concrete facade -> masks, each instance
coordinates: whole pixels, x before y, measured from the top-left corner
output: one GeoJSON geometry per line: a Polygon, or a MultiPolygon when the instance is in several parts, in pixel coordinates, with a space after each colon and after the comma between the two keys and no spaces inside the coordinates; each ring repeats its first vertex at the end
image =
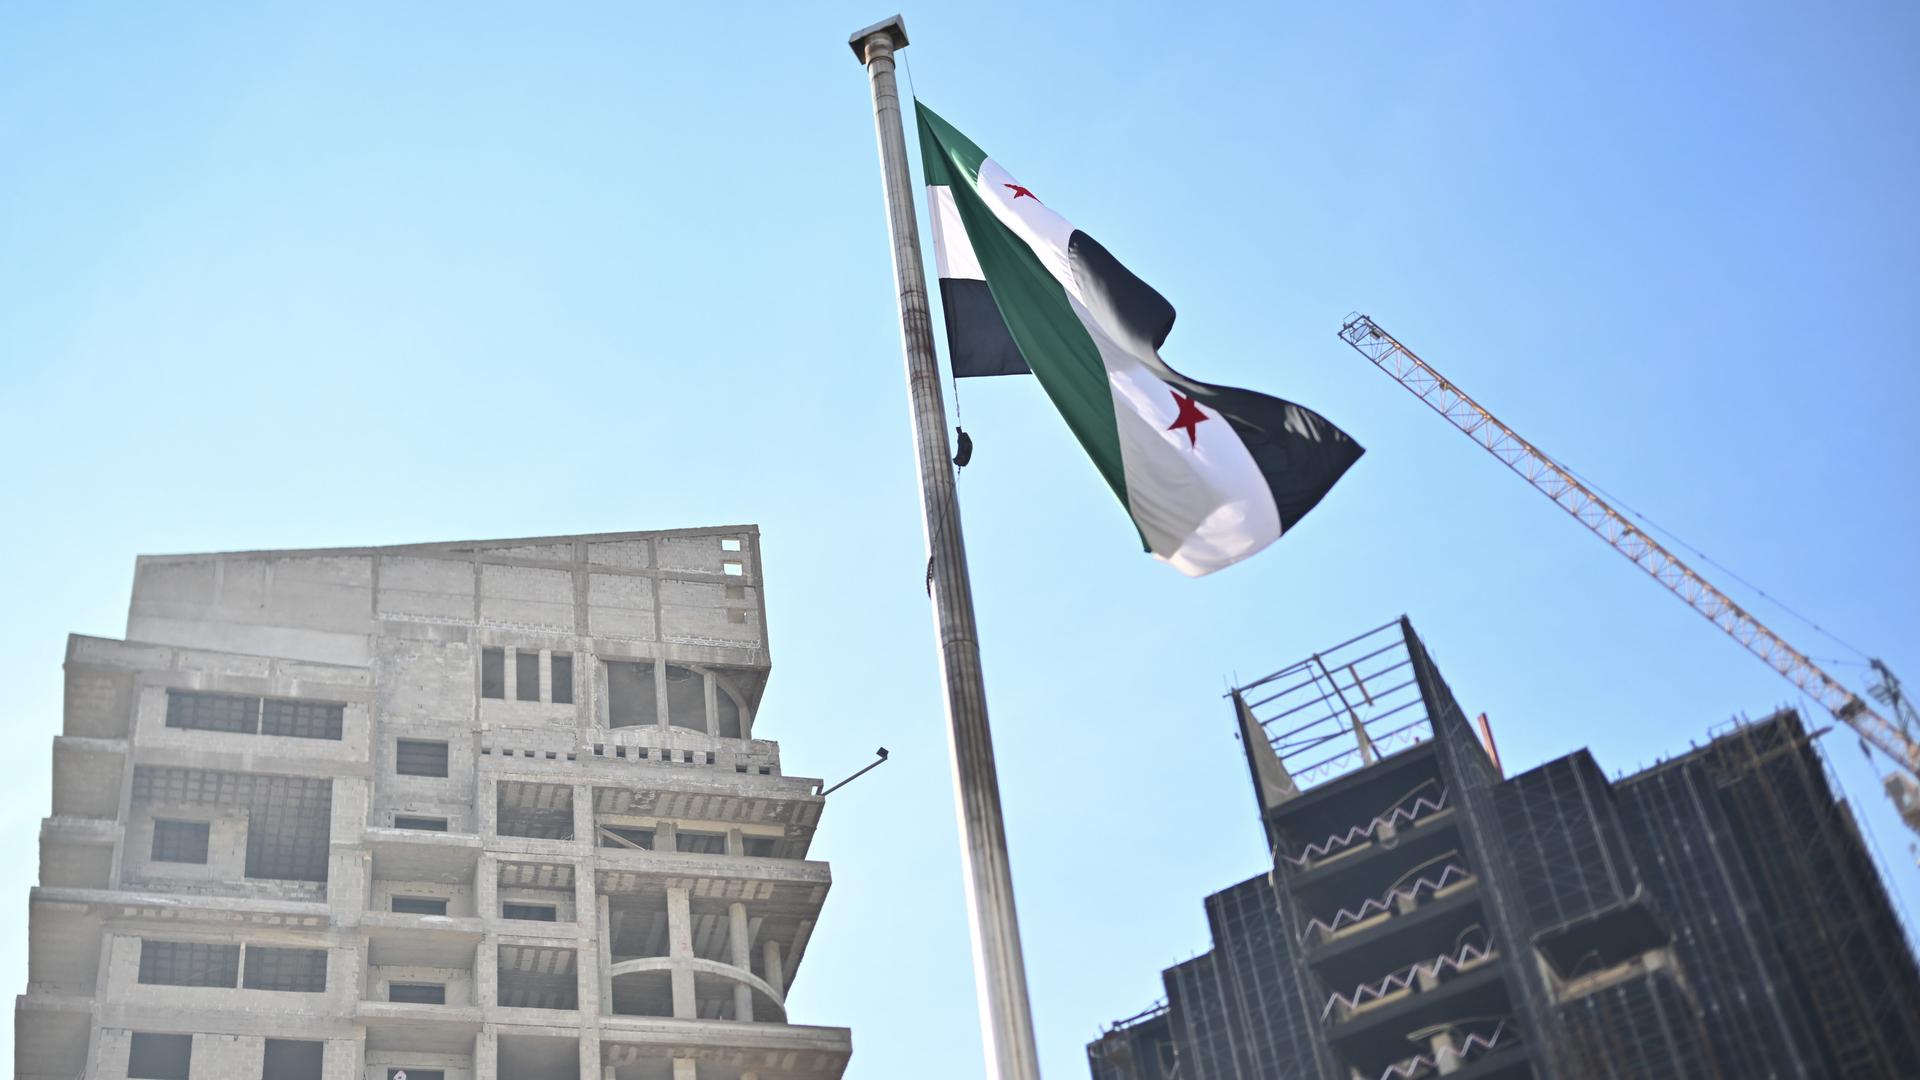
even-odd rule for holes
{"type": "Polygon", "coordinates": [[[805,858],[824,804],[818,780],[783,775],[777,744],[753,737],[768,666],[757,528],[735,527],[372,548],[141,557],[124,640],[69,638],[63,732],[53,743],[53,807],[41,830],[39,884],[31,891],[29,983],[16,1005],[15,1076],[28,1080],[192,1077],[203,1080],[488,1080],[493,1077],[598,1080],[835,1080],[852,1053],[848,1030],[788,1024],[785,1006],[831,881],[827,865],[805,858]]]}

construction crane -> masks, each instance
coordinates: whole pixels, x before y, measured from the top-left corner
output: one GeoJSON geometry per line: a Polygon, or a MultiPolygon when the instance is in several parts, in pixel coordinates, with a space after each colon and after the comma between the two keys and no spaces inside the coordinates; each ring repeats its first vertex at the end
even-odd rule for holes
{"type": "Polygon", "coordinates": [[[1899,719],[1890,721],[1634,524],[1561,465],[1511,429],[1365,315],[1353,314],[1342,324],[1339,337],[1647,573],[1859,734],[1864,743],[1888,757],[1895,767],[1884,779],[1885,790],[1909,828],[1920,834],[1920,742],[1915,738],[1916,714],[1891,672],[1877,659],[1871,663],[1880,680],[1869,692],[1899,719]]]}

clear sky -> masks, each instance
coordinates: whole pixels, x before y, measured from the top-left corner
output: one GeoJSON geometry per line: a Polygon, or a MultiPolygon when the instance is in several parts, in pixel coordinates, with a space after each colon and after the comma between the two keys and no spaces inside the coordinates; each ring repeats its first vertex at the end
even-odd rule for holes
{"type": "MultiPolygon", "coordinates": [[[[1728,4],[1137,4],[924,6],[906,11],[919,93],[1179,307],[1166,358],[1200,379],[1267,390],[1320,409],[1370,451],[1296,532],[1248,564],[1193,582],[1142,555],[1119,506],[1029,379],[962,387],[976,457],[961,486],[1039,1038],[1049,1076],[1085,1076],[1083,1043],[1160,996],[1159,970],[1208,946],[1200,898],[1262,870],[1262,843],[1222,688],[1408,612],[1467,708],[1489,713],[1510,769],[1590,746],[1610,774],[1683,750],[1719,722],[1801,700],[1779,679],[1335,339],[1344,315],[1363,309],[1538,444],[1920,686],[1915,344],[1920,338],[1920,8],[1904,3],[1728,4]]],[[[120,636],[136,554],[376,544],[755,522],[763,528],[774,673],[757,733],[780,740],[790,772],[835,779],[889,747],[893,761],[832,798],[814,849],[837,879],[793,996],[796,1020],[853,1027],[855,1079],[979,1077],[979,1046],[899,344],[866,81],[844,40],[893,9],[840,3],[725,5],[553,4],[77,5],[42,2],[0,8],[0,449],[8,461],[0,535],[0,680],[15,741],[0,817],[0,986],[25,987],[25,923],[68,632],[120,636]]],[[[1920,891],[1907,841],[1847,731],[1822,739],[1878,845],[1910,923],[1920,891]]],[[[1864,689],[1859,655],[1758,601],[1780,631],[1864,689]]]]}

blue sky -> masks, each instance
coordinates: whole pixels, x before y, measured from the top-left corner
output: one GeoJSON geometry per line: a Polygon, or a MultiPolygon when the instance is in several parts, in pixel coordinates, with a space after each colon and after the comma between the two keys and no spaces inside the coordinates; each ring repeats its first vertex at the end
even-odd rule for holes
{"type": "MultiPolygon", "coordinates": [[[[1920,686],[1915,345],[1920,339],[1919,10],[1908,4],[1696,4],[1075,5],[932,6],[907,11],[918,92],[1180,308],[1166,358],[1197,378],[1272,391],[1319,409],[1370,452],[1297,531],[1248,564],[1193,582],[1141,555],[1122,512],[1033,384],[999,379],[961,389],[976,459],[960,480],[1039,1037],[1050,1076],[1084,1076],[1083,1042],[1159,996],[1158,970],[1207,947],[1200,897],[1261,870],[1262,844],[1222,688],[1408,612],[1467,708],[1489,713],[1511,769],[1589,745],[1610,774],[1680,751],[1725,719],[1800,701],[1788,686],[1336,340],[1343,316],[1363,309],[1534,441],[1920,686]]],[[[815,848],[837,880],[794,994],[795,1019],[854,1028],[853,1078],[980,1076],[981,1067],[904,389],[866,81],[843,41],[890,10],[842,4],[735,5],[717,22],[690,5],[76,5],[10,4],[0,16],[0,449],[10,461],[0,537],[0,678],[18,742],[0,808],[0,859],[22,870],[0,893],[0,984],[24,987],[25,901],[59,719],[64,635],[121,635],[135,554],[407,542],[756,522],[763,528],[774,672],[758,732],[782,741],[789,772],[836,778],[889,746],[894,760],[833,798],[815,848]]],[[[1910,924],[1920,873],[1850,734],[1823,739],[1878,846],[1910,924]]],[[[1760,602],[1775,627],[1863,689],[1860,656],[1760,602]]]]}

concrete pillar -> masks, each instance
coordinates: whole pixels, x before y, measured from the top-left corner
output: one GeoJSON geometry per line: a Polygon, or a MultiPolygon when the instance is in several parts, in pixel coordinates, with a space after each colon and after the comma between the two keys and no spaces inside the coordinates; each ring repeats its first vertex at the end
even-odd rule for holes
{"type": "Polygon", "coordinates": [[[477,781],[475,794],[477,814],[476,831],[485,843],[491,844],[498,837],[498,805],[499,791],[497,779],[482,773],[477,781]]]}
{"type": "Polygon", "coordinates": [[[590,785],[572,785],[573,841],[591,848],[597,845],[597,835],[595,829],[594,788],[590,785]]]}
{"type": "MultiPolygon", "coordinates": [[[[736,901],[729,904],[729,933],[730,961],[733,966],[751,974],[751,946],[747,914],[744,903],[736,901]]],[[[734,1019],[749,1022],[753,1020],[752,988],[744,983],[736,983],[733,988],[734,1004],[734,1019]]]]}
{"type": "Polygon", "coordinates": [[[585,1031],[579,1041],[578,1057],[579,1063],[578,1076],[580,1080],[600,1080],[602,1075],[600,1038],[597,1030],[585,1031]]]}
{"type": "Polygon", "coordinates": [[[611,969],[612,964],[611,943],[612,924],[610,916],[610,902],[608,896],[600,895],[596,897],[597,916],[596,921],[597,950],[599,963],[600,1013],[604,1016],[613,1014],[613,993],[611,969]]]}
{"type": "MultiPolygon", "coordinates": [[[[599,901],[592,863],[583,861],[575,864],[574,887],[576,971],[578,1006],[583,1016],[595,1018],[605,1014],[606,1009],[602,994],[604,983],[602,916],[604,910],[599,901]]],[[[591,1080],[598,1072],[597,1065],[593,1072],[583,1074],[583,1080],[591,1080]]]]}
{"type": "Polygon", "coordinates": [[[674,1017],[682,1019],[697,1019],[697,1010],[693,972],[686,962],[693,958],[689,889],[684,887],[668,887],[667,891],[669,957],[674,962],[670,972],[674,1017]]]}
{"type": "Polygon", "coordinates": [[[673,1062],[673,1080],[698,1080],[695,1060],[676,1058],[673,1062]]]}
{"type": "Polygon", "coordinates": [[[726,837],[726,853],[730,856],[741,857],[745,855],[744,835],[742,830],[738,828],[728,829],[726,837]]]}
{"type": "Polygon", "coordinates": [[[364,1031],[357,1038],[328,1040],[324,1045],[322,1073],[323,1080],[364,1080],[366,1073],[364,1031]]]}
{"type": "Polygon", "coordinates": [[[655,826],[653,845],[653,851],[672,852],[677,850],[677,824],[669,821],[658,821],[655,826]]]}
{"type": "MultiPolygon", "coordinates": [[[[474,965],[474,999],[476,1004],[483,1008],[495,1007],[498,1003],[498,943],[492,934],[483,935],[481,943],[477,946],[474,965]]],[[[479,1073],[476,1075],[492,1075],[489,1073],[479,1073]]]]}
{"type": "Polygon", "coordinates": [[[654,682],[656,694],[657,727],[663,731],[669,729],[668,700],[666,684],[666,666],[664,660],[656,659],[654,663],[654,682]]]}
{"type": "Polygon", "coordinates": [[[498,1077],[497,1058],[497,1029],[492,1025],[483,1025],[480,1031],[476,1034],[473,1053],[473,1076],[478,1077],[498,1077]]]}
{"type": "Polygon", "coordinates": [[[503,648],[503,660],[504,700],[509,702],[518,700],[517,685],[518,653],[524,651],[517,648],[503,648]]]}
{"type": "Polygon", "coordinates": [[[478,857],[475,875],[475,898],[476,914],[478,918],[490,922],[500,917],[498,897],[499,870],[497,857],[483,853],[478,857]]]}
{"type": "Polygon", "coordinates": [[[763,963],[765,980],[770,984],[777,995],[784,999],[785,995],[783,957],[780,943],[771,937],[763,941],[763,963]]]}
{"type": "Polygon", "coordinates": [[[717,692],[716,677],[711,671],[704,674],[704,691],[705,729],[710,736],[718,737],[718,714],[716,696],[717,692]]]}

